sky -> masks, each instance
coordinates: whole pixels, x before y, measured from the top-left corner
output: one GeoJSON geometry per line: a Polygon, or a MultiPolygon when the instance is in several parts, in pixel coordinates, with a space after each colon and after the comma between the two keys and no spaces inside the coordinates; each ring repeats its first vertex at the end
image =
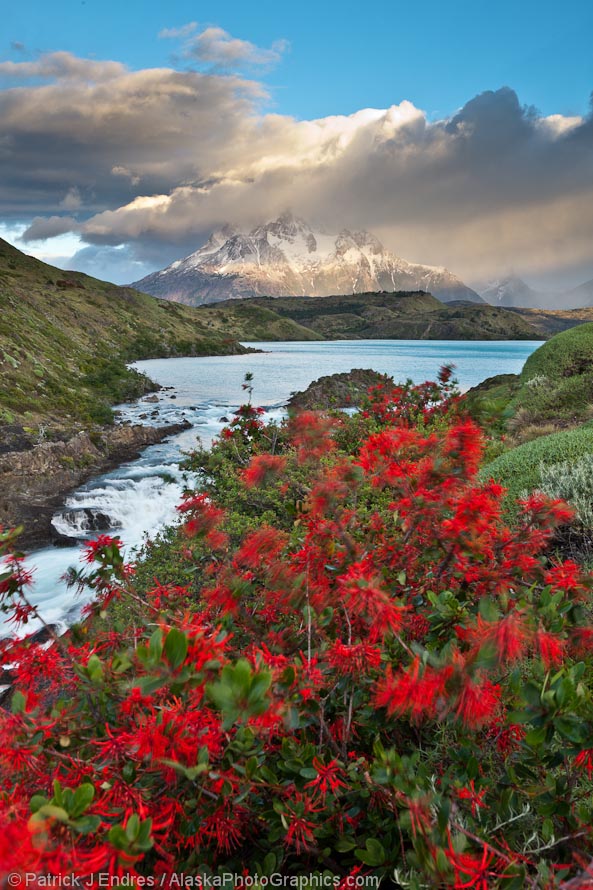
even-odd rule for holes
{"type": "Polygon", "coordinates": [[[226,223],[248,228],[290,210],[329,231],[368,228],[396,253],[411,261],[445,266],[472,284],[514,271],[539,288],[571,287],[593,277],[593,6],[586,0],[538,0],[383,2],[352,5],[342,2],[189,2],[185,0],[30,0],[25,4],[3,4],[0,49],[0,234],[28,253],[120,283],[135,280],[200,246],[214,228],[226,223]]]}

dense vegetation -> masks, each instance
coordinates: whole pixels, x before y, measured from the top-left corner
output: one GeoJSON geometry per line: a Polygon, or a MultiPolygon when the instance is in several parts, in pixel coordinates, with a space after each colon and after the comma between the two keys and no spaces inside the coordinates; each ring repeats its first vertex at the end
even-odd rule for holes
{"type": "Polygon", "coordinates": [[[150,297],[128,288],[123,288],[93,279],[80,273],[62,271],[23,254],[0,239],[0,425],[20,422],[31,428],[56,424],[67,427],[79,422],[110,422],[110,404],[136,397],[150,387],[147,379],[126,368],[126,361],[159,356],[227,354],[243,350],[233,338],[209,330],[194,310],[150,297]]]}
{"type": "Polygon", "coordinates": [[[521,339],[538,339],[541,335],[519,315],[500,308],[481,304],[460,303],[444,304],[429,294],[423,292],[370,293],[316,298],[306,297],[277,298],[265,297],[239,301],[232,301],[200,308],[200,313],[218,330],[228,330],[241,339],[464,339],[470,340],[521,339]]]}
{"type": "MultiPolygon", "coordinates": [[[[496,444],[490,446],[486,464],[481,472],[483,478],[493,477],[507,489],[505,503],[511,517],[516,511],[513,506],[517,497],[534,490],[542,490],[565,497],[576,507],[578,501],[580,517],[589,515],[582,502],[588,497],[584,469],[593,449],[593,324],[588,323],[557,335],[537,349],[528,359],[520,375],[503,375],[485,381],[468,394],[468,403],[477,418],[498,416],[496,444]]],[[[593,522],[586,528],[582,525],[579,535],[583,540],[577,543],[575,553],[589,564],[593,558],[593,522]]]]}
{"type": "MultiPolygon", "coordinates": [[[[88,572],[77,581],[93,586],[97,600],[86,623],[49,647],[29,640],[3,647],[14,681],[11,712],[0,712],[1,815],[0,856],[6,870],[36,878],[73,873],[86,882],[106,874],[111,884],[171,886],[174,873],[241,886],[248,878],[264,888],[275,875],[335,876],[345,887],[366,876],[409,888],[560,888],[585,871],[593,854],[593,705],[591,579],[574,564],[548,556],[556,528],[571,519],[566,506],[539,495],[526,499],[514,530],[503,521],[501,486],[477,478],[485,438],[452,388],[446,368],[439,383],[375,388],[364,411],[352,417],[307,412],[278,427],[263,426],[259,411],[247,403],[211,451],[195,454],[191,466],[203,475],[201,493],[189,492],[180,509],[182,527],[169,543],[154,544],[151,569],[161,565],[171,577],[155,579],[122,563],[118,542],[104,535],[87,547],[88,572]]],[[[3,603],[16,622],[26,622],[35,611],[27,599],[27,566],[15,556],[0,582],[3,603]]]]}

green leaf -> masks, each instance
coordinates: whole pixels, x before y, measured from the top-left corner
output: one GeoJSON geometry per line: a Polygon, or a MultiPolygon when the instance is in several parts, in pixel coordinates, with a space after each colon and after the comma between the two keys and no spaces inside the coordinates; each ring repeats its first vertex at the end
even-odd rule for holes
{"type": "Polygon", "coordinates": [[[155,662],[161,660],[162,650],[162,639],[163,637],[161,629],[157,629],[152,634],[149,641],[149,652],[155,662]]]}
{"type": "Polygon", "coordinates": [[[48,799],[42,795],[36,794],[31,798],[30,803],[30,808],[32,813],[36,812],[43,806],[49,803],[48,799]]]}
{"type": "Polygon", "coordinates": [[[73,828],[80,834],[84,834],[85,835],[97,830],[101,823],[101,817],[94,815],[84,815],[71,823],[73,828]]]}
{"type": "Polygon", "coordinates": [[[371,866],[378,866],[384,863],[386,856],[385,851],[381,843],[377,840],[373,838],[369,838],[366,842],[364,850],[358,848],[355,852],[357,857],[365,864],[371,866]]]}
{"type": "Polygon", "coordinates": [[[14,714],[18,714],[23,713],[26,705],[26,698],[21,691],[17,690],[17,691],[13,693],[11,703],[11,712],[14,714]]]}
{"type": "Polygon", "coordinates": [[[75,818],[81,815],[91,804],[94,798],[95,790],[92,784],[88,783],[82,783],[76,790],[74,794],[73,806],[70,809],[70,815],[75,818]]]}
{"type": "Polygon", "coordinates": [[[339,852],[348,852],[356,847],[356,842],[352,839],[344,837],[338,840],[334,845],[335,850],[339,852]]]}
{"type": "Polygon", "coordinates": [[[129,817],[125,827],[125,833],[128,840],[132,842],[137,838],[139,831],[140,825],[140,821],[138,816],[134,813],[129,817]]]}
{"type": "Polygon", "coordinates": [[[116,825],[111,828],[108,833],[108,839],[112,846],[113,846],[117,849],[123,850],[127,849],[129,845],[129,841],[123,828],[121,825],[116,825]]]}
{"type": "Polygon", "coordinates": [[[51,804],[43,804],[36,812],[33,817],[35,819],[53,819],[65,823],[69,821],[68,813],[61,807],[51,804]]]}
{"type": "Polygon", "coordinates": [[[188,649],[188,643],[186,635],[174,627],[168,633],[165,641],[164,650],[166,658],[173,669],[178,668],[186,658],[188,649]]]}

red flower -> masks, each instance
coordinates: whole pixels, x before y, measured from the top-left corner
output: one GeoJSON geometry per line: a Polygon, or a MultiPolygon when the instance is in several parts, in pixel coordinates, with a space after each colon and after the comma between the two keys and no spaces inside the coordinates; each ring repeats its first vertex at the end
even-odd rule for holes
{"type": "Polygon", "coordinates": [[[469,783],[469,787],[462,787],[457,793],[460,800],[468,800],[470,804],[472,816],[476,816],[478,812],[479,808],[484,808],[488,805],[484,803],[483,799],[486,793],[486,788],[476,792],[475,786],[473,778],[469,783]]]}
{"type": "Polygon", "coordinates": [[[318,757],[313,757],[313,766],[317,773],[317,777],[313,780],[305,785],[305,788],[313,788],[318,791],[324,800],[328,792],[335,795],[340,788],[348,788],[347,784],[339,777],[344,775],[342,768],[339,766],[338,761],[333,759],[326,767],[318,757]]]}
{"type": "Polygon", "coordinates": [[[273,455],[264,453],[253,457],[249,465],[243,472],[243,482],[249,488],[258,487],[276,480],[282,473],[286,466],[286,458],[281,456],[273,455]]]}
{"type": "Polygon", "coordinates": [[[547,668],[555,666],[561,663],[563,659],[566,646],[566,641],[559,638],[553,634],[542,630],[538,630],[536,637],[538,647],[541,658],[547,668]]]}
{"type": "Polygon", "coordinates": [[[454,890],[465,890],[465,888],[472,888],[472,890],[491,890],[493,878],[503,876],[491,868],[496,858],[493,852],[484,844],[481,856],[467,853],[456,853],[451,846],[447,852],[448,859],[453,868],[455,877],[454,890]]]}
{"type": "Polygon", "coordinates": [[[575,757],[575,766],[585,770],[590,778],[593,774],[593,749],[584,749],[575,757]]]}
{"type": "Polygon", "coordinates": [[[102,557],[102,552],[108,548],[114,547],[119,551],[121,544],[120,538],[114,537],[104,534],[100,535],[94,540],[85,545],[84,549],[85,553],[84,558],[86,562],[91,563],[97,559],[102,557]]]}
{"type": "Polygon", "coordinates": [[[360,643],[348,645],[336,640],[331,645],[328,651],[327,656],[329,663],[342,674],[354,677],[367,674],[381,665],[381,649],[366,643],[360,643]]]}
{"type": "Polygon", "coordinates": [[[487,680],[476,682],[469,678],[465,678],[457,703],[456,714],[468,729],[478,729],[493,718],[500,702],[500,687],[487,680]]]}

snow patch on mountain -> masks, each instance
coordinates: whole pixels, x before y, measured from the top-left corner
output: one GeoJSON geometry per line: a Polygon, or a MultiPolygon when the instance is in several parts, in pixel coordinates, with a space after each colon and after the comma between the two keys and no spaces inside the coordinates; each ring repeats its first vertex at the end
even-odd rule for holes
{"type": "Polygon", "coordinates": [[[156,296],[193,305],[217,302],[228,299],[262,296],[323,296],[381,291],[402,291],[425,290],[443,301],[464,300],[483,302],[478,294],[445,268],[410,263],[387,250],[375,236],[365,231],[343,230],[336,234],[313,228],[302,219],[287,213],[246,233],[229,225],[213,232],[206,244],[190,255],[135,283],[134,287],[156,296]]]}

